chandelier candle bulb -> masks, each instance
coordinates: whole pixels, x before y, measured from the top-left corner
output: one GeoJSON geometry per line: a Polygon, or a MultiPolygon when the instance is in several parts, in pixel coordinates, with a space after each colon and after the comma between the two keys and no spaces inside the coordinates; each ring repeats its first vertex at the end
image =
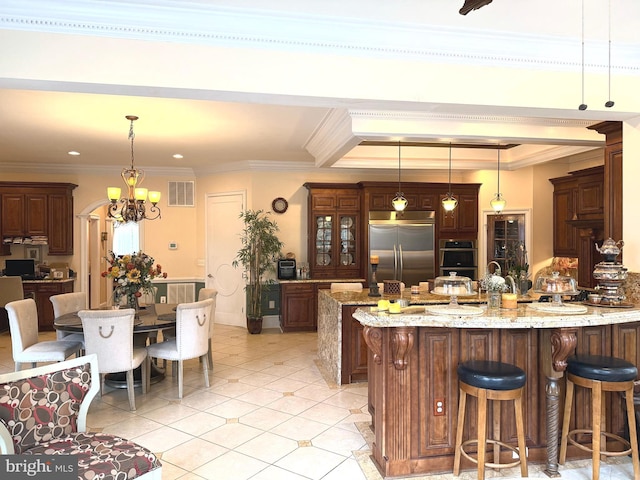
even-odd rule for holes
{"type": "Polygon", "coordinates": [[[379,264],[379,256],[377,255],[371,255],[370,258],[370,262],[372,265],[376,265],[379,264]]]}
{"type": "Polygon", "coordinates": [[[136,188],[135,191],[135,199],[139,201],[145,201],[147,197],[147,189],[145,188],[136,188]]]}
{"type": "Polygon", "coordinates": [[[159,203],[161,197],[161,193],[158,191],[149,191],[148,194],[148,198],[151,203],[155,205],[155,204],[159,203]]]}

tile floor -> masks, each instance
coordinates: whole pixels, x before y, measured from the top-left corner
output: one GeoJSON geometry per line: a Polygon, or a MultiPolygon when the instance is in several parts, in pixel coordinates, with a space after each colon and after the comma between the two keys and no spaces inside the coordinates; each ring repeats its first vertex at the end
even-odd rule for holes
{"type": "MultiPolygon", "coordinates": [[[[210,375],[210,388],[205,388],[201,369],[197,360],[185,362],[185,392],[181,402],[177,397],[177,383],[170,377],[152,386],[147,396],[136,390],[137,412],[129,412],[126,390],[106,389],[102,398],[96,398],[89,411],[88,422],[90,430],[114,433],[134,440],[159,454],[163,463],[163,480],[181,479],[250,480],[381,480],[369,457],[370,434],[366,384],[338,386],[326,383],[316,364],[316,333],[282,333],[268,330],[259,335],[249,335],[244,328],[215,325],[214,370],[210,375]]],[[[608,461],[602,468],[601,480],[632,479],[631,461],[626,458],[608,461]]],[[[586,480],[591,478],[590,462],[570,462],[561,469],[562,477],[571,480],[586,480]]],[[[13,371],[10,337],[8,332],[0,334],[0,372],[13,371]]],[[[487,470],[487,478],[519,478],[519,470],[496,472],[487,470]]],[[[530,478],[546,478],[538,465],[531,465],[530,478]]],[[[476,479],[475,472],[465,472],[458,478],[465,480],[476,479]]],[[[430,480],[450,480],[453,475],[433,475],[430,480]]],[[[54,339],[54,333],[41,334],[41,339],[54,339]]]]}

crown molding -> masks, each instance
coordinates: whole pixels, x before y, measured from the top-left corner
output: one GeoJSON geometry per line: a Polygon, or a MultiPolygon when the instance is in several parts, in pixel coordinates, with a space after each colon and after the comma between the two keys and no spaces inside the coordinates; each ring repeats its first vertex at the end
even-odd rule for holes
{"type": "MultiPolygon", "coordinates": [[[[122,166],[96,165],[60,164],[28,163],[14,163],[6,162],[0,164],[0,168],[3,172],[10,173],[30,173],[37,172],[41,174],[74,175],[82,174],[83,175],[108,176],[119,177],[122,171],[122,166]]],[[[143,167],[146,176],[191,177],[195,175],[194,170],[190,168],[174,167],[143,167]]]]}
{"type": "MultiPolygon", "coordinates": [[[[211,4],[170,0],[128,2],[113,0],[68,0],[61,2],[46,0],[3,0],[0,10],[0,28],[18,30],[120,38],[151,41],[312,52],[317,53],[434,61],[442,63],[576,71],[581,69],[580,38],[561,37],[445,27],[434,25],[349,19],[335,16],[224,7],[211,4]]],[[[637,46],[617,43],[611,67],[612,73],[640,74],[640,66],[637,61],[637,46]]],[[[587,40],[585,44],[589,55],[585,60],[585,70],[602,73],[608,70],[608,42],[587,40]]]]}

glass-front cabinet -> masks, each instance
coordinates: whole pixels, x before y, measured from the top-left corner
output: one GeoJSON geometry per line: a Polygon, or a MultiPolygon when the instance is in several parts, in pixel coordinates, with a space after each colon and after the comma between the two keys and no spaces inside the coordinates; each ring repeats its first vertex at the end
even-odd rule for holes
{"type": "Polygon", "coordinates": [[[358,216],[354,214],[337,214],[324,213],[314,215],[315,231],[312,235],[315,240],[315,252],[310,256],[313,260],[312,275],[316,278],[353,278],[358,275],[351,275],[350,270],[358,270],[358,251],[357,247],[358,237],[358,216]]]}
{"type": "Polygon", "coordinates": [[[344,189],[315,187],[314,184],[306,184],[310,191],[309,204],[309,258],[311,278],[319,279],[326,278],[338,279],[360,278],[359,258],[361,241],[359,237],[360,228],[359,221],[359,192],[355,189],[344,189]]]}
{"type": "Polygon", "coordinates": [[[526,251],[524,243],[525,239],[525,218],[524,214],[515,214],[511,215],[489,215],[487,218],[488,235],[487,236],[487,262],[496,261],[501,267],[502,275],[506,276],[510,268],[520,267],[524,266],[526,251]]]}

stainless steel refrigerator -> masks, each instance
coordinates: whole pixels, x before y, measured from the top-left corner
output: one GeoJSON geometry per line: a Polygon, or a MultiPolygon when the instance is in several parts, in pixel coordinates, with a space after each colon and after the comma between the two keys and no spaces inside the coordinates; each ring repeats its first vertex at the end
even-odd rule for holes
{"type": "Polygon", "coordinates": [[[373,211],[369,215],[369,243],[370,255],[379,255],[379,263],[376,276],[379,283],[385,280],[398,280],[405,283],[407,287],[418,285],[420,281],[426,281],[435,277],[434,233],[435,215],[434,211],[385,212],[373,211]]]}

